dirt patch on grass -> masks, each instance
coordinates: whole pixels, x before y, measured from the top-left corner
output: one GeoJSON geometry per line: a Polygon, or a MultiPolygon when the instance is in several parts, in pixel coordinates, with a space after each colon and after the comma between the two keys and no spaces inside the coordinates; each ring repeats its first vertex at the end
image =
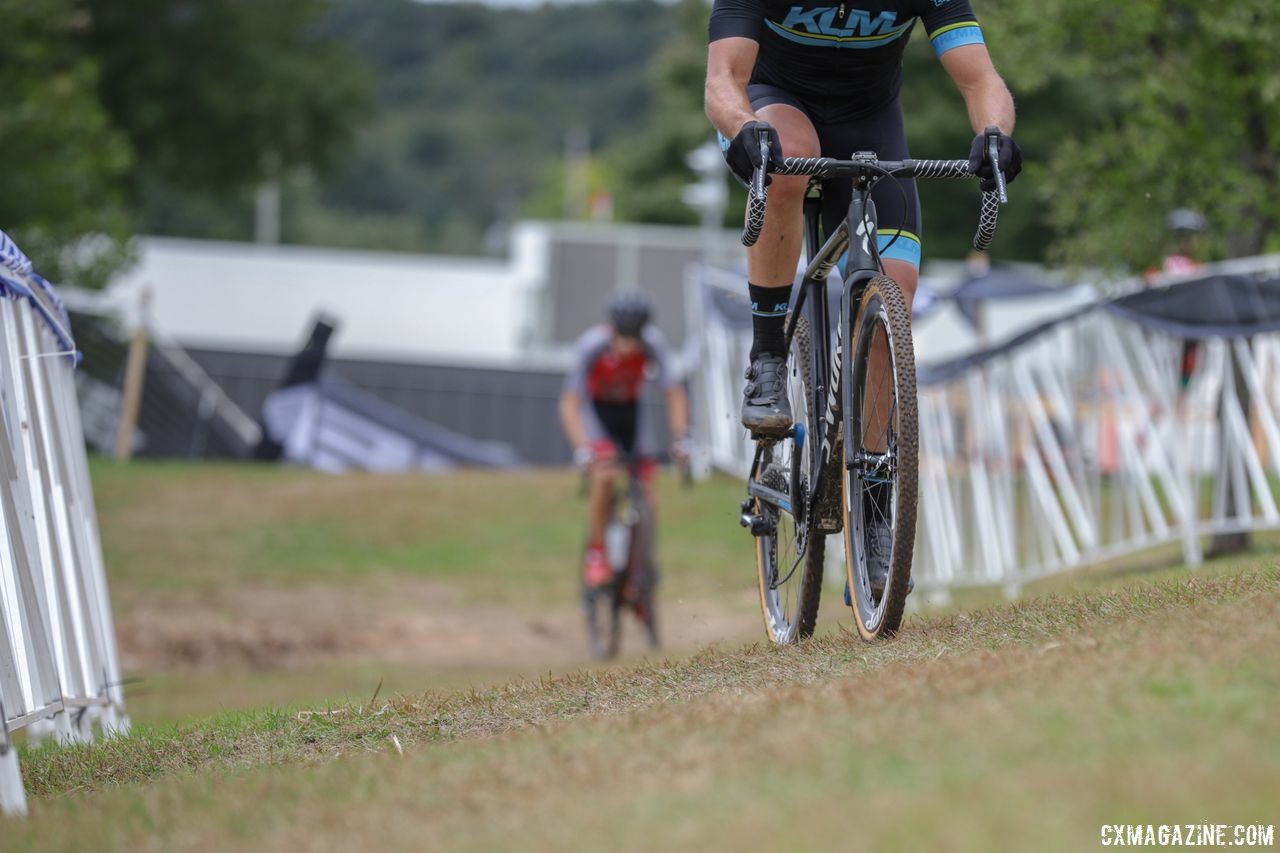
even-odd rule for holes
{"type": "MultiPolygon", "coordinates": [[[[202,594],[182,592],[149,595],[126,608],[117,626],[123,666],[130,671],[166,671],[190,667],[244,667],[259,671],[305,667],[334,662],[373,661],[501,670],[553,668],[585,661],[586,643],[579,610],[570,603],[552,608],[524,609],[508,606],[458,605],[450,585],[414,579],[359,589],[325,585],[285,588],[243,587],[202,594]]],[[[663,602],[662,627],[668,650],[686,650],[751,636],[758,627],[748,602],[674,601],[663,602]]],[[[637,653],[644,650],[637,630],[624,637],[625,647],[637,653]]]]}

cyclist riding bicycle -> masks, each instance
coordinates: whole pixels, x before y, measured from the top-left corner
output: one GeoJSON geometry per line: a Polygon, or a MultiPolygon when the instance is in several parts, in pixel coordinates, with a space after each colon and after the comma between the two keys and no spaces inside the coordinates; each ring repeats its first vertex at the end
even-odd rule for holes
{"type": "MultiPolygon", "coordinates": [[[[1016,118],[1012,96],[993,65],[969,0],[724,0],[722,0],[715,0],[709,23],[706,113],[718,132],[729,169],[745,184],[760,164],[759,131],[766,131],[772,142],[770,158],[780,164],[782,157],[850,157],[855,151],[873,151],[883,159],[909,158],[900,99],[903,52],[917,19],[921,21],[938,57],[963,96],[974,132],[969,165],[982,177],[984,191],[996,187],[991,163],[987,162],[985,127],[999,128],[998,167],[1010,183],[1021,170],[1021,153],[1011,136],[1016,118]]],[[[785,322],[802,243],[802,207],[809,177],[771,176],[764,230],[748,254],[748,285],[753,317],[753,341],[741,413],[742,424],[758,438],[783,438],[793,423],[787,392],[785,322]]],[[[872,195],[881,228],[876,236],[885,273],[899,284],[909,308],[917,287],[921,247],[919,200],[914,179],[879,182],[872,195]]],[[[847,213],[852,183],[845,179],[822,182],[823,229],[829,235],[847,213]]],[[[882,587],[888,571],[887,531],[884,537],[872,536],[871,585],[882,587]]],[[[873,388],[887,373],[887,353],[873,350],[867,381],[873,388]]]]}
{"type": "Polygon", "coordinates": [[[560,401],[560,418],[577,464],[589,470],[587,546],[584,559],[584,580],[588,586],[602,586],[612,581],[612,570],[604,549],[604,530],[615,483],[620,472],[615,460],[621,452],[636,461],[650,508],[656,508],[651,485],[658,451],[651,427],[640,404],[647,374],[652,367],[658,384],[664,391],[673,458],[683,458],[687,453],[688,406],[686,394],[671,363],[668,347],[660,330],[651,323],[652,309],[648,298],[637,291],[617,295],[608,303],[607,322],[587,330],[578,340],[574,365],[567,377],[560,401]]]}

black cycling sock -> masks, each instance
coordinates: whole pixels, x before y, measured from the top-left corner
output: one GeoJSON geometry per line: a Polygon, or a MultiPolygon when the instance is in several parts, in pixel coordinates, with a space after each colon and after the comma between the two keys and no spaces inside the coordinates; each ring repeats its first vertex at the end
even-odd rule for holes
{"type": "Polygon", "coordinates": [[[786,351],[785,322],[793,285],[787,285],[780,287],[765,287],[749,283],[749,294],[752,308],[753,328],[753,343],[751,351],[752,360],[762,353],[784,356],[786,351]]]}

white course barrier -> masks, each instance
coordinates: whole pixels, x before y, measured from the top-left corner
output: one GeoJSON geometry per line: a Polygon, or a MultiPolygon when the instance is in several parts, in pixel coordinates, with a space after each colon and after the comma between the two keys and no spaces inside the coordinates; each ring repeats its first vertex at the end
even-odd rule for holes
{"type": "MultiPolygon", "coordinates": [[[[1280,278],[1273,278],[1274,258],[1207,271],[1203,279],[1090,306],[1024,334],[1006,345],[945,365],[921,369],[919,379],[919,509],[913,574],[921,591],[939,597],[959,587],[1001,587],[1012,596],[1025,584],[1059,572],[1104,562],[1161,545],[1180,545],[1187,564],[1199,564],[1204,537],[1280,527],[1280,278]]],[[[718,280],[714,271],[699,279],[705,377],[701,378],[702,436],[714,465],[741,477],[749,468],[753,447],[737,424],[719,417],[734,412],[751,329],[724,309],[724,292],[742,290],[742,281],[718,280]]]]}
{"type": "Polygon", "coordinates": [[[12,733],[26,727],[29,739],[50,735],[65,743],[128,730],[116,648],[74,381],[76,354],[65,312],[50,286],[25,268],[9,263],[0,268],[0,515],[0,809],[9,814],[25,814],[26,800],[12,733]]]}

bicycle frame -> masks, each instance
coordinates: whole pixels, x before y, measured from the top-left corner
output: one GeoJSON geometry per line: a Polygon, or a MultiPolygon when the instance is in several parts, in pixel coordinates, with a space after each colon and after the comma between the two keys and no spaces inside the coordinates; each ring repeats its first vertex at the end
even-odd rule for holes
{"type": "MultiPolygon", "coordinates": [[[[615,489],[610,496],[606,525],[612,520],[620,520],[620,503],[622,510],[629,510],[632,515],[631,519],[625,522],[633,537],[640,535],[647,537],[651,534],[652,512],[640,473],[640,460],[624,454],[613,462],[623,473],[626,479],[625,488],[615,489]]],[[[632,573],[634,569],[629,558],[626,573],[632,573]]],[[[587,491],[587,482],[584,474],[583,493],[587,491]]]]}
{"type": "MultiPolygon", "coordinates": [[[[841,378],[852,375],[852,341],[846,346],[846,329],[852,331],[852,313],[866,282],[883,271],[876,240],[877,220],[874,204],[870,196],[873,183],[865,175],[855,179],[854,190],[846,218],[820,246],[820,197],[807,196],[804,202],[806,246],[810,259],[785,331],[788,351],[806,302],[813,304],[809,339],[811,368],[814,372],[812,411],[821,412],[816,440],[821,440],[817,471],[809,472],[812,485],[805,507],[793,507],[791,497],[795,494],[800,453],[793,455],[790,496],[755,481],[763,450],[758,446],[748,481],[748,493],[789,511],[798,520],[809,516],[819,504],[837,471],[830,459],[852,411],[852,386],[841,378]],[[828,275],[848,249],[840,300],[840,317],[833,351],[828,298],[828,275]],[[859,239],[850,240],[850,223],[857,223],[852,232],[859,239]]],[[[797,437],[797,450],[814,437],[801,435],[797,437]]],[[[845,465],[852,463],[852,450],[845,446],[845,465]]]]}
{"type": "Polygon", "coordinates": [[[642,567],[637,565],[638,560],[649,561],[652,557],[649,538],[652,532],[652,510],[636,464],[630,463],[626,465],[627,471],[627,500],[634,517],[629,521],[630,533],[628,564],[623,574],[634,575],[641,571],[642,567]]]}
{"type": "Polygon", "coordinates": [[[619,612],[628,606],[645,626],[652,646],[656,647],[658,640],[653,601],[657,573],[653,552],[653,512],[640,472],[640,461],[623,454],[617,461],[627,477],[626,488],[613,491],[608,523],[619,522],[626,527],[626,563],[620,570],[616,567],[612,583],[603,587],[584,586],[584,602],[589,640],[594,654],[607,659],[618,652],[619,612]],[[606,622],[602,624],[600,609],[602,605],[608,608],[606,622]]]}
{"type": "MultiPolygon", "coordinates": [[[[753,247],[763,232],[768,206],[768,174],[851,180],[852,192],[845,218],[823,243],[820,232],[820,202],[811,191],[804,199],[805,237],[809,258],[784,333],[787,354],[792,351],[801,316],[806,316],[807,362],[799,365],[805,419],[781,437],[758,436],[740,521],[756,537],[761,601],[769,637],[780,643],[797,638],[791,631],[812,632],[821,587],[812,587],[823,562],[821,551],[809,552],[816,537],[820,547],[826,535],[844,528],[848,570],[846,597],[853,593],[859,630],[866,640],[896,632],[910,587],[910,564],[915,525],[914,498],[906,508],[906,527],[900,530],[896,521],[902,503],[897,490],[897,450],[890,430],[884,452],[865,448],[861,430],[866,381],[877,324],[884,325],[896,390],[900,372],[894,338],[900,336],[910,354],[909,304],[904,308],[901,293],[890,284],[867,308],[877,313],[855,317],[882,270],[872,190],[882,179],[900,177],[973,177],[977,171],[968,160],[926,160],[880,161],[873,152],[855,152],[849,161],[823,157],[772,157],[772,130],[757,128],[759,159],[750,181],[742,243],[753,247]],[[867,496],[867,477],[894,483],[890,521],[881,513],[880,529],[892,523],[889,559],[878,599],[868,569],[864,500],[849,503],[849,494],[867,496]],[[787,513],[794,521],[794,563],[779,564],[777,547],[780,513],[787,513]],[[828,290],[830,274],[843,254],[847,259],[841,277],[837,325],[833,330],[828,290]],[[808,560],[792,613],[792,602],[771,598],[808,560]],[[774,446],[791,441],[790,472],[775,464],[774,446]],[[781,641],[773,629],[782,618],[789,630],[781,641]],[[806,440],[820,442],[804,453],[806,440]]],[[[974,248],[986,250],[994,236],[999,206],[1006,198],[1002,172],[994,169],[994,191],[984,190],[974,248]]],[[[911,394],[906,446],[914,485],[916,444],[914,398],[911,394]]],[[[986,128],[986,163],[997,164],[1000,130],[986,128]]],[[[793,385],[798,375],[794,366],[785,381],[793,385]]]]}

